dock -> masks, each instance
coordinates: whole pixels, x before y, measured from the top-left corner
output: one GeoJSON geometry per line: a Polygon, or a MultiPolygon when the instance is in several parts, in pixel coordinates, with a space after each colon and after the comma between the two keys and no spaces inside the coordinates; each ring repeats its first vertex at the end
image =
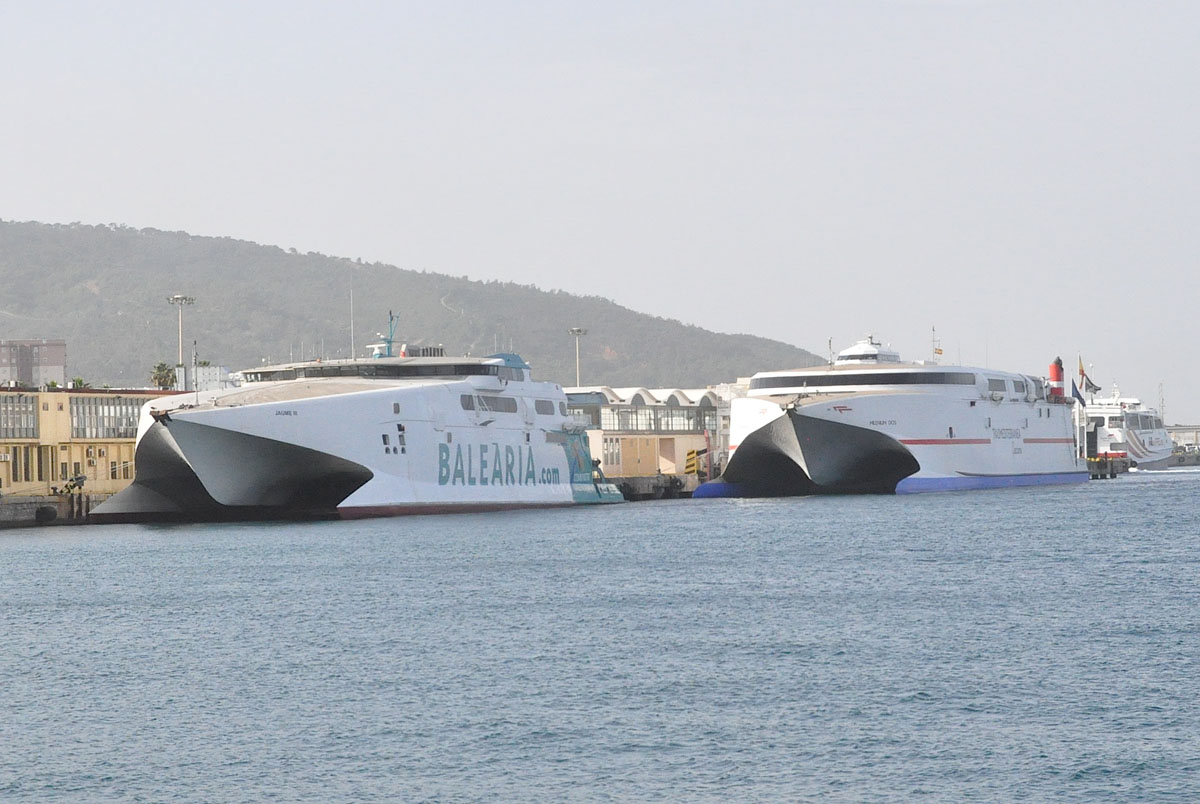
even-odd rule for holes
{"type": "Polygon", "coordinates": [[[93,494],[73,493],[52,495],[10,496],[0,497],[0,529],[53,525],[70,525],[85,524],[91,510],[108,498],[110,494],[93,494]]]}

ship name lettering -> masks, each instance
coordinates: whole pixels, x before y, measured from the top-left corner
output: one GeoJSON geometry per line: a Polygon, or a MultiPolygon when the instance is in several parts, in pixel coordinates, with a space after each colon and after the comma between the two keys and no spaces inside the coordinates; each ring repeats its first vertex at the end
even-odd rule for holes
{"type": "Polygon", "coordinates": [[[491,485],[495,486],[532,485],[562,482],[558,470],[542,470],[540,477],[536,467],[532,448],[491,443],[473,444],[456,444],[452,454],[450,444],[438,444],[438,484],[456,486],[491,485]]]}
{"type": "Polygon", "coordinates": [[[887,420],[873,420],[869,421],[869,425],[874,426],[895,426],[897,423],[897,421],[893,419],[887,420]]]}
{"type": "Polygon", "coordinates": [[[1022,437],[1022,433],[1020,429],[1016,428],[993,428],[992,432],[993,438],[1000,439],[1018,439],[1022,437]]]}

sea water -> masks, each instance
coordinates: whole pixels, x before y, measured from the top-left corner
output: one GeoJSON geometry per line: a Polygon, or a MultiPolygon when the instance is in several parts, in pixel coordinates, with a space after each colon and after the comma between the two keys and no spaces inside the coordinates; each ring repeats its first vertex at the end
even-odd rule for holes
{"type": "Polygon", "coordinates": [[[1196,801],[1200,789],[1200,472],[1133,475],[1069,487],[917,495],[659,502],[597,508],[297,524],[65,527],[0,532],[0,802],[238,801],[1196,801]]]}

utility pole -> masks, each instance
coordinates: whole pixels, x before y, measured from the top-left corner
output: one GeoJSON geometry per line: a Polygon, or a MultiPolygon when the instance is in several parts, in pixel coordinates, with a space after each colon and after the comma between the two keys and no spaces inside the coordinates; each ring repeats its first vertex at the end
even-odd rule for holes
{"type": "Polygon", "coordinates": [[[180,294],[176,294],[171,296],[167,299],[170,304],[178,306],[178,349],[177,366],[182,366],[185,373],[184,384],[183,390],[187,390],[187,369],[183,361],[183,309],[185,305],[193,305],[196,298],[180,294]]]}
{"type": "Polygon", "coordinates": [[[568,333],[575,337],[576,376],[576,387],[581,386],[580,375],[580,337],[587,334],[587,329],[576,327],[568,328],[568,333]]]}

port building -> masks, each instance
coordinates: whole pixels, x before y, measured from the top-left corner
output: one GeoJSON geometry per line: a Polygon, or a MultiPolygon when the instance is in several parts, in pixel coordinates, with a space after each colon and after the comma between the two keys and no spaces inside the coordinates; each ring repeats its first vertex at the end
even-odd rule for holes
{"type": "Polygon", "coordinates": [[[147,400],[164,395],[162,390],[127,390],[60,388],[29,390],[0,388],[0,494],[30,496],[77,492],[92,495],[108,495],[124,489],[133,479],[134,447],[140,410],[147,400]]]}
{"type": "Polygon", "coordinates": [[[24,340],[0,340],[0,386],[13,387],[39,387],[55,384],[61,386],[66,385],[66,344],[65,340],[43,339],[24,340]]]}
{"type": "Polygon", "coordinates": [[[712,389],[696,389],[592,386],[566,389],[569,411],[588,434],[590,451],[606,478],[618,485],[629,500],[688,495],[700,482],[719,473],[727,448],[728,426],[728,400],[712,389]]]}

